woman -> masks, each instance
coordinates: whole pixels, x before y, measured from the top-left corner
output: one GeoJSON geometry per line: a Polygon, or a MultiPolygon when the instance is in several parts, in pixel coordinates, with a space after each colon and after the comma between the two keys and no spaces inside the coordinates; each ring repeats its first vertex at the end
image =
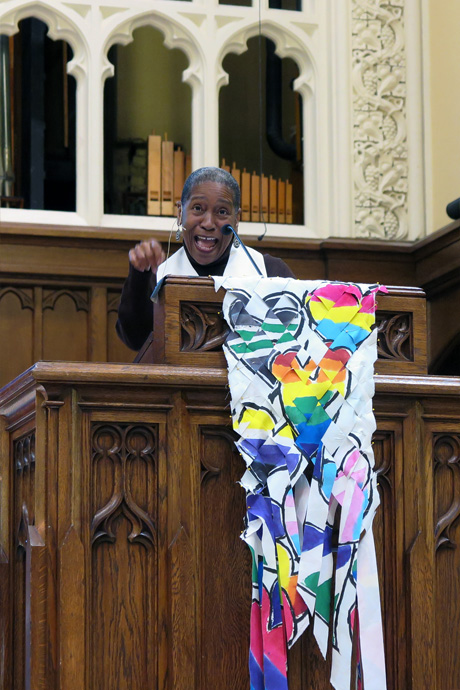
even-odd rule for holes
{"type": "MultiPolygon", "coordinates": [[[[167,274],[196,276],[221,275],[253,275],[255,270],[243,250],[232,246],[233,235],[222,235],[222,227],[228,223],[237,231],[241,213],[240,204],[240,189],[234,178],[227,172],[219,168],[205,167],[194,171],[186,180],[178,206],[177,217],[178,226],[183,238],[183,247],[166,261],[161,245],[155,240],[145,241],[138,244],[129,252],[129,274],[123,288],[116,327],[118,335],[132,349],[139,350],[151,332],[153,320],[153,307],[150,296],[158,280],[167,274]]],[[[288,266],[280,259],[249,249],[251,256],[264,276],[294,277],[288,266]]]]}

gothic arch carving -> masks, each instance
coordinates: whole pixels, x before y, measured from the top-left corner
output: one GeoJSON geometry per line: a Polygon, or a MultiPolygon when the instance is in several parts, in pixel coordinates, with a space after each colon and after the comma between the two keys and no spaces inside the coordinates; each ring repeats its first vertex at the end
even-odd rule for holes
{"type": "Polygon", "coordinates": [[[22,309],[29,309],[34,310],[34,305],[33,298],[25,292],[19,288],[15,288],[11,286],[0,289],[0,302],[4,296],[10,293],[14,295],[20,301],[22,309]]]}
{"type": "Polygon", "coordinates": [[[74,303],[77,310],[89,311],[89,307],[88,298],[83,296],[79,293],[68,289],[62,289],[49,293],[43,300],[43,310],[48,309],[54,309],[57,301],[63,296],[70,298],[74,303]]]}
{"type": "MultiPolygon", "coordinates": [[[[120,18],[116,16],[107,21],[107,38],[104,45],[104,55],[116,42],[127,46],[133,39],[133,32],[140,27],[151,26],[158,30],[164,35],[164,45],[169,49],[179,49],[185,54],[189,61],[189,66],[183,73],[183,81],[187,83],[193,88],[202,83],[202,77],[204,60],[200,43],[194,34],[193,28],[196,34],[196,26],[186,27],[187,20],[183,20],[183,24],[179,23],[173,16],[159,11],[149,11],[131,17],[120,22],[120,18]]],[[[110,76],[113,75],[113,66],[109,63],[111,70],[110,76]]]]}
{"type": "Polygon", "coordinates": [[[49,2],[42,0],[35,0],[35,2],[30,2],[12,9],[4,15],[0,21],[0,32],[9,35],[13,35],[19,31],[19,22],[24,19],[33,17],[44,22],[48,28],[47,34],[51,39],[66,41],[72,49],[74,57],[68,64],[68,73],[77,78],[84,72],[88,54],[88,46],[83,25],[81,25],[81,17],[75,12],[75,21],[69,16],[64,15],[49,2]]]}
{"type": "MultiPolygon", "coordinates": [[[[315,70],[315,61],[304,37],[300,39],[295,33],[284,26],[279,26],[274,21],[264,20],[261,25],[261,31],[264,37],[268,38],[274,42],[277,55],[282,58],[290,58],[297,64],[300,73],[294,83],[294,89],[304,96],[310,95],[314,92],[315,70]]],[[[228,83],[228,74],[222,69],[222,63],[227,54],[232,53],[241,54],[247,50],[247,43],[249,39],[259,34],[259,22],[252,22],[231,33],[224,41],[223,45],[218,54],[218,63],[220,67],[217,86],[218,90],[228,83]]]]}

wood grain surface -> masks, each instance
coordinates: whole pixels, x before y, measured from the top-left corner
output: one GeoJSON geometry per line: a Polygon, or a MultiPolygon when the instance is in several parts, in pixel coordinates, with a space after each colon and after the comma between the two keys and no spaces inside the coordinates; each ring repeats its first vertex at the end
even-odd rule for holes
{"type": "MultiPolygon", "coordinates": [[[[238,483],[244,467],[232,444],[225,371],[184,367],[179,378],[177,366],[58,363],[39,363],[0,393],[1,445],[9,450],[1,458],[0,578],[9,592],[2,591],[0,689],[31,688],[90,690],[136,689],[189,690],[248,690],[250,557],[239,535],[243,525],[244,495],[238,483]]],[[[460,411],[460,379],[425,376],[377,375],[375,405],[377,424],[374,446],[381,502],[374,526],[380,574],[389,690],[443,690],[460,687],[460,670],[457,662],[459,613],[460,411]]],[[[324,662],[310,632],[290,651],[290,690],[329,690],[329,658],[324,662]]]]}

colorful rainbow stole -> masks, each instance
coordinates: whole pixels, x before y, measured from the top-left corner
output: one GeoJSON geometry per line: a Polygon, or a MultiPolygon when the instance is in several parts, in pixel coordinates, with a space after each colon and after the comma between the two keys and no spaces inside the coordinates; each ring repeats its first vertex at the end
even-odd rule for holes
{"type": "Polygon", "coordinates": [[[367,690],[386,689],[378,582],[372,531],[372,518],[379,502],[371,443],[375,423],[371,405],[374,390],[373,366],[376,356],[375,299],[380,286],[258,277],[245,279],[243,290],[240,278],[214,279],[227,290],[223,308],[230,332],[225,349],[229,372],[233,425],[240,436],[237,445],[248,467],[241,481],[247,493],[247,526],[242,536],[252,552],[253,570],[250,658],[251,690],[287,690],[287,650],[310,624],[324,657],[330,641],[332,648],[331,684],[338,690],[350,689],[353,634],[358,635],[358,686],[367,690]]]}

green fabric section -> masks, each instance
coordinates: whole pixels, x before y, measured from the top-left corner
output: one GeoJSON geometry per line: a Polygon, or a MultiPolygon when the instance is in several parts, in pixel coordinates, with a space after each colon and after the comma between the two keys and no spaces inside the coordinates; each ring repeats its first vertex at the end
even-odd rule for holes
{"type": "Polygon", "coordinates": [[[307,424],[312,425],[316,425],[321,423],[330,419],[330,418],[321,405],[318,405],[313,412],[311,417],[307,424]]]}
{"type": "Polygon", "coordinates": [[[247,342],[251,341],[257,334],[255,330],[250,330],[236,329],[236,333],[244,340],[247,342]]]}
{"type": "Polygon", "coordinates": [[[321,399],[319,399],[319,403],[322,405],[326,404],[332,397],[334,393],[334,391],[328,389],[321,399]]]}
{"type": "Polygon", "coordinates": [[[278,343],[291,342],[295,342],[295,339],[290,333],[286,332],[279,338],[278,343]]]}
{"type": "Polygon", "coordinates": [[[256,342],[252,342],[248,344],[247,348],[251,351],[255,351],[265,349],[272,349],[273,347],[273,343],[271,340],[267,339],[268,340],[260,340],[256,342]]]}
{"type": "Polygon", "coordinates": [[[286,406],[285,410],[287,415],[292,423],[296,425],[301,423],[305,421],[304,415],[298,408],[290,406],[286,406]]]}
{"type": "Polygon", "coordinates": [[[331,584],[331,578],[320,585],[317,589],[316,605],[315,609],[320,616],[327,622],[329,623],[330,617],[330,606],[331,584]]]}
{"type": "Polygon", "coordinates": [[[319,576],[319,572],[316,572],[307,577],[304,581],[305,586],[311,591],[314,593],[316,593],[318,586],[319,576]]]}
{"type": "Polygon", "coordinates": [[[244,343],[241,343],[237,344],[233,344],[230,346],[233,351],[238,354],[244,354],[248,352],[249,350],[248,346],[244,343]]]}
{"type": "Polygon", "coordinates": [[[257,584],[258,580],[258,572],[257,563],[256,561],[254,549],[248,544],[251,553],[252,561],[252,582],[257,584]]]}
{"type": "Polygon", "coordinates": [[[281,323],[269,323],[266,322],[262,323],[261,328],[265,331],[270,332],[281,333],[285,331],[286,330],[285,326],[281,323]]]}
{"type": "Polygon", "coordinates": [[[318,402],[316,396],[310,396],[306,397],[300,398],[295,398],[294,402],[297,408],[302,413],[302,420],[300,421],[305,421],[304,414],[313,414],[316,408],[318,402]]]}

